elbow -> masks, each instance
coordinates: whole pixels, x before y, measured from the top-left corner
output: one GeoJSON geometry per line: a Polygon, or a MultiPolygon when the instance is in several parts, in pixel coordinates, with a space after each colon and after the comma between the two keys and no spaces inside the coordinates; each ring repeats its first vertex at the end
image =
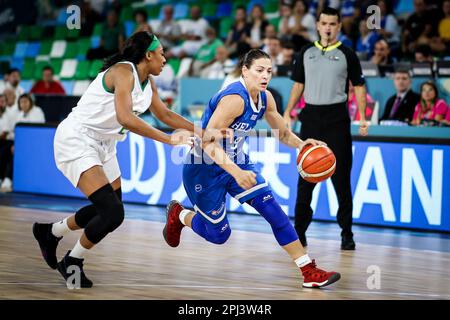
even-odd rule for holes
{"type": "Polygon", "coordinates": [[[127,116],[122,115],[118,114],[117,115],[117,119],[120,125],[125,128],[129,128],[130,118],[127,116]]]}

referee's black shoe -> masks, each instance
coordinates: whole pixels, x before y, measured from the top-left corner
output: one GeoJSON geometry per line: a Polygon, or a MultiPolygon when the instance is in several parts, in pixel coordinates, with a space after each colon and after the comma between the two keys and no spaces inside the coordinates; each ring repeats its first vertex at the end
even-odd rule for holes
{"type": "Polygon", "coordinates": [[[83,269],[83,263],[84,259],[81,259],[69,256],[71,251],[69,250],[66,255],[58,264],[57,268],[58,270],[66,281],[67,288],[70,289],[91,288],[93,286],[93,282],[89,279],[86,276],[83,269]]]}
{"type": "Polygon", "coordinates": [[[352,235],[343,235],[342,237],[341,246],[341,250],[355,250],[355,248],[356,246],[352,235]]]}
{"type": "Polygon", "coordinates": [[[34,223],[33,226],[33,234],[35,238],[38,242],[42,255],[47,264],[53,269],[57,269],[57,264],[56,251],[58,244],[62,237],[58,238],[52,234],[52,224],[48,224],[34,223]]]}

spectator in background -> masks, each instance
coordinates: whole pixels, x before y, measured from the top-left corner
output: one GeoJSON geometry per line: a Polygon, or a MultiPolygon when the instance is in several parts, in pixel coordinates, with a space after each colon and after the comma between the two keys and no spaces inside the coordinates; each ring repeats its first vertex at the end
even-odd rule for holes
{"type": "Polygon", "coordinates": [[[437,17],[433,17],[427,9],[426,5],[425,0],[414,0],[414,12],[406,21],[403,28],[402,35],[402,51],[407,54],[412,54],[417,47],[418,43],[422,42],[428,43],[432,35],[434,22],[432,21],[437,17]]]}
{"type": "MultiPolygon", "coordinates": [[[[0,147],[6,138],[8,131],[8,123],[6,113],[6,98],[4,94],[0,93],[0,147]]],[[[0,183],[1,185],[1,180],[0,183]]]]}
{"type": "Polygon", "coordinates": [[[250,36],[250,30],[248,25],[246,21],[246,9],[242,6],[237,6],[235,16],[235,21],[232,27],[227,36],[226,42],[225,44],[228,49],[230,53],[230,58],[236,58],[241,56],[251,49],[248,43],[248,39],[250,36]]]}
{"type": "Polygon", "coordinates": [[[392,13],[391,1],[390,3],[385,0],[380,0],[376,3],[380,9],[381,17],[381,29],[377,30],[378,34],[382,37],[388,42],[390,46],[395,46],[399,44],[400,40],[400,28],[397,21],[396,17],[392,13]]]}
{"type": "Polygon", "coordinates": [[[367,21],[366,18],[360,21],[359,26],[360,36],[357,41],[356,46],[356,51],[359,56],[360,60],[370,60],[374,52],[375,44],[379,40],[379,35],[374,31],[369,29],[367,25],[367,21]]]}
{"type": "Polygon", "coordinates": [[[437,36],[433,37],[429,43],[433,51],[441,55],[446,56],[450,55],[450,0],[447,0],[442,2],[442,11],[443,17],[440,21],[438,25],[438,31],[437,36]]]}
{"type": "Polygon", "coordinates": [[[173,18],[174,8],[170,5],[165,5],[163,11],[163,15],[164,15],[163,19],[157,29],[156,34],[166,51],[170,50],[173,47],[177,44],[180,39],[181,35],[181,27],[173,18]]]}
{"type": "Polygon", "coordinates": [[[396,94],[390,97],[387,101],[384,108],[384,112],[380,120],[395,120],[405,122],[410,122],[413,118],[414,109],[420,98],[419,94],[415,93],[411,88],[411,77],[409,71],[405,69],[400,69],[395,71],[394,78],[394,86],[396,90],[396,94]]]}
{"type": "Polygon", "coordinates": [[[308,13],[306,5],[304,0],[297,0],[294,5],[293,11],[293,15],[295,20],[295,25],[291,32],[293,37],[292,41],[294,42],[306,43],[305,42],[312,42],[318,40],[318,36],[316,28],[316,20],[314,16],[308,13]]]}
{"type": "Polygon", "coordinates": [[[87,0],[84,0],[81,6],[81,18],[80,16],[81,24],[80,37],[90,37],[92,34],[94,28],[97,23],[101,22],[102,19],[100,15],[96,10],[92,8],[91,1],[87,0]]]}
{"type": "Polygon", "coordinates": [[[393,65],[394,61],[390,54],[390,48],[388,43],[385,39],[381,39],[376,42],[374,50],[374,54],[371,59],[370,61],[375,64],[379,66],[393,65]]]}
{"type": "Polygon", "coordinates": [[[447,111],[445,118],[441,121],[441,124],[445,126],[450,126],[450,106],[448,106],[447,111]]]}
{"type": "Polygon", "coordinates": [[[443,99],[439,99],[438,94],[438,90],[434,82],[430,81],[427,81],[421,84],[421,94],[419,103],[416,106],[411,124],[416,126],[428,121],[432,124],[438,123],[445,119],[448,107],[443,99]]]}
{"type": "Polygon", "coordinates": [[[215,57],[212,64],[201,71],[200,75],[202,78],[213,79],[224,79],[227,75],[233,71],[235,65],[229,57],[228,50],[224,46],[220,46],[216,48],[216,52],[215,57]]]}
{"type": "Polygon", "coordinates": [[[346,46],[350,48],[353,48],[353,42],[351,38],[347,35],[341,31],[342,32],[339,32],[337,37],[340,42],[346,46]]]}
{"type": "Polygon", "coordinates": [[[444,0],[442,4],[442,9],[444,16],[444,17],[439,23],[438,29],[439,33],[439,35],[446,43],[450,42],[450,0],[444,0]]]}
{"type": "Polygon", "coordinates": [[[293,59],[294,51],[294,47],[292,43],[290,42],[283,42],[282,44],[281,55],[281,60],[280,58],[278,62],[280,62],[279,65],[290,66],[291,66],[293,59]]]}
{"type": "Polygon", "coordinates": [[[152,33],[152,29],[150,25],[148,23],[148,16],[146,11],[142,9],[139,9],[134,11],[134,18],[136,25],[135,32],[145,31],[150,32],[152,33]]]}
{"type": "Polygon", "coordinates": [[[45,123],[45,117],[43,112],[41,108],[37,106],[35,106],[33,100],[29,94],[24,94],[20,96],[18,106],[20,111],[16,123],[24,122],[27,123],[45,123]]]}
{"type": "Polygon", "coordinates": [[[0,187],[0,191],[4,192],[8,192],[12,191],[13,160],[14,146],[14,136],[13,131],[16,124],[20,122],[33,123],[45,123],[45,118],[41,108],[33,106],[33,100],[29,94],[24,94],[19,97],[18,103],[18,107],[20,111],[17,118],[15,119],[14,123],[9,123],[9,133],[6,140],[0,148],[0,159],[2,159],[0,163],[0,178],[2,182],[0,187]]]}
{"type": "Polygon", "coordinates": [[[416,50],[415,51],[415,62],[421,63],[425,63],[426,62],[431,64],[432,62],[433,64],[433,58],[431,48],[429,45],[425,44],[418,46],[416,50]]]}
{"type": "Polygon", "coordinates": [[[207,40],[206,31],[209,27],[208,21],[202,17],[200,7],[196,5],[193,5],[190,11],[191,17],[186,26],[186,29],[181,36],[182,44],[174,47],[169,50],[166,55],[167,58],[170,58],[174,56],[181,58],[188,56],[193,57],[200,48],[207,40]]]}
{"type": "Polygon", "coordinates": [[[266,26],[265,33],[265,37],[262,42],[263,43],[262,48],[263,51],[267,52],[267,47],[270,39],[275,38],[277,37],[277,33],[275,28],[276,27],[271,24],[269,24],[266,26]]]}
{"type": "Polygon", "coordinates": [[[213,64],[215,59],[216,53],[217,48],[224,45],[222,41],[217,38],[215,28],[208,27],[206,31],[207,42],[201,46],[195,55],[190,66],[189,74],[192,76],[200,76],[201,70],[213,64]]]}
{"type": "Polygon", "coordinates": [[[13,90],[15,95],[15,99],[14,103],[16,104],[19,96],[25,93],[25,91],[20,85],[21,77],[20,72],[17,68],[13,68],[9,70],[8,75],[7,82],[4,89],[8,88],[13,90]]]}
{"type": "Polygon", "coordinates": [[[394,69],[393,65],[396,61],[394,59],[391,54],[391,50],[387,41],[383,39],[381,39],[376,42],[374,50],[374,54],[370,61],[376,65],[377,65],[381,76],[385,76],[388,73],[392,73],[394,69]]]}
{"type": "Polygon", "coordinates": [[[267,46],[264,47],[263,50],[265,52],[269,55],[272,61],[272,76],[276,76],[277,74],[277,65],[278,65],[282,64],[283,60],[281,44],[280,38],[274,37],[269,39],[268,38],[267,46]]]}
{"type": "Polygon", "coordinates": [[[101,59],[105,58],[118,52],[123,46],[125,39],[125,31],[123,26],[118,20],[118,16],[115,10],[109,9],[107,16],[107,21],[104,25],[102,31],[100,43],[100,47],[90,49],[87,54],[87,60],[101,59]]]}
{"type": "Polygon", "coordinates": [[[249,40],[249,44],[251,48],[260,48],[263,44],[263,40],[265,37],[265,32],[266,28],[269,24],[265,17],[263,8],[260,4],[255,4],[252,9],[248,29],[249,27],[250,33],[249,40]]]}
{"type": "Polygon", "coordinates": [[[53,74],[53,69],[49,66],[45,66],[42,71],[42,79],[34,83],[33,87],[30,91],[30,93],[37,94],[56,94],[65,95],[65,90],[59,82],[54,79],[53,74]]]}
{"type": "Polygon", "coordinates": [[[285,40],[291,40],[292,36],[292,31],[295,26],[295,18],[293,14],[291,6],[288,3],[284,2],[280,5],[280,18],[278,27],[280,39],[285,40]]]}
{"type": "Polygon", "coordinates": [[[6,104],[5,115],[6,115],[8,120],[7,120],[9,124],[15,123],[20,111],[16,102],[16,97],[15,92],[12,88],[8,88],[4,90],[4,94],[6,98],[6,104]]]}

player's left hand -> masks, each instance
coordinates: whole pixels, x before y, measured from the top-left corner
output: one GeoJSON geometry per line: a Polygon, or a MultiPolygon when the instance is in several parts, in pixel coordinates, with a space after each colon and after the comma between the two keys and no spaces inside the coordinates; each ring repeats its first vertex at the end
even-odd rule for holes
{"type": "Polygon", "coordinates": [[[362,136],[367,136],[368,134],[368,123],[365,121],[361,120],[360,123],[359,134],[362,136]]]}
{"type": "Polygon", "coordinates": [[[322,141],[310,138],[303,141],[302,142],[299,146],[298,148],[300,152],[301,152],[304,147],[309,144],[314,145],[312,146],[318,145],[322,145],[326,146],[326,143],[322,141]]]}

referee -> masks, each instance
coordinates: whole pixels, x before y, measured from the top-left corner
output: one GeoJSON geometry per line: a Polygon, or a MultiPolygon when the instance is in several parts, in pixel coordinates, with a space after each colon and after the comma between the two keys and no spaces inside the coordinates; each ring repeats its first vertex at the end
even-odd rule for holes
{"type": "MultiPolygon", "coordinates": [[[[333,151],[336,157],[336,170],[331,179],[337,194],[339,205],[337,220],[342,229],[341,236],[341,250],[355,250],[352,229],[352,210],[353,206],[350,179],[350,175],[352,164],[352,142],[350,126],[350,120],[347,105],[349,81],[354,85],[360,116],[360,135],[367,135],[368,129],[365,118],[366,98],[365,80],[362,74],[360,62],[354,51],[337,41],[337,36],[341,28],[341,21],[339,13],[336,9],[325,7],[318,17],[316,25],[320,37],[319,41],[304,46],[293,62],[293,71],[291,79],[295,81],[291,91],[289,102],[284,114],[284,118],[288,126],[291,126],[290,112],[303,93],[306,105],[298,117],[302,124],[300,135],[301,139],[312,138],[324,141],[333,151]]],[[[307,247],[306,232],[308,227],[312,220],[313,211],[310,205],[315,184],[310,183],[299,177],[295,213],[295,228],[303,246],[307,247]]]]}

